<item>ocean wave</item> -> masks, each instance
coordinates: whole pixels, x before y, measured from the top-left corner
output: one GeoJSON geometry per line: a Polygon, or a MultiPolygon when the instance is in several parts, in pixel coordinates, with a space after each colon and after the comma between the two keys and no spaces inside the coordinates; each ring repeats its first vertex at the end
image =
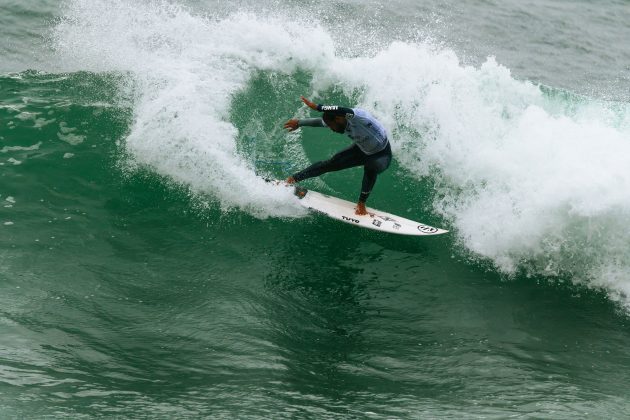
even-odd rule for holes
{"type": "Polygon", "coordinates": [[[481,67],[463,66],[454,51],[414,41],[392,43],[375,54],[335,54],[334,36],[322,25],[304,20],[238,13],[226,17],[196,16],[182,7],[163,2],[142,4],[120,0],[112,2],[76,0],[68,3],[62,20],[55,26],[53,39],[57,58],[68,70],[111,71],[130,73],[135,97],[134,120],[124,144],[132,159],[199,192],[214,195],[224,208],[238,208],[260,217],[302,215],[287,190],[265,183],[251,163],[237,151],[238,131],[228,118],[233,96],[245,88],[254,73],[264,71],[288,75],[305,70],[312,78],[313,96],[337,88],[377,115],[390,130],[395,156],[411,177],[430,180],[436,187],[432,205],[454,230],[461,253],[490,262],[502,273],[570,277],[573,281],[608,290],[611,297],[627,302],[630,291],[630,256],[625,245],[630,232],[630,172],[627,159],[630,154],[630,107],[626,104],[595,101],[514,78],[508,69],[489,57],[481,67]]]}

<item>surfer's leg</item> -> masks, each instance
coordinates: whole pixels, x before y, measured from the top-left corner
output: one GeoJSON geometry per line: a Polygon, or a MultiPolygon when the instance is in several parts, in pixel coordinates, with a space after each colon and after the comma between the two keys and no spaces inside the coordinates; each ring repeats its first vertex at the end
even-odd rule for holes
{"type": "Polygon", "coordinates": [[[362,182],[362,190],[359,198],[359,202],[365,202],[370,194],[376,182],[377,175],[386,170],[390,166],[392,155],[389,143],[384,150],[376,154],[369,157],[364,166],[364,174],[362,182]]]}
{"type": "Polygon", "coordinates": [[[296,182],[321,175],[328,172],[337,171],[364,164],[366,156],[356,145],[353,145],[339,152],[329,159],[327,160],[317,162],[303,170],[292,175],[292,177],[296,182]]]}

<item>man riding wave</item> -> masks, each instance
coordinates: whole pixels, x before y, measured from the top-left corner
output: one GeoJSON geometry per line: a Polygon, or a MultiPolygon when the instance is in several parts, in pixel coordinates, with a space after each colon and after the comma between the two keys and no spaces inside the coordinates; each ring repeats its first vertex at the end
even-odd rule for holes
{"type": "Polygon", "coordinates": [[[378,175],[390,166],[392,154],[386,130],[381,123],[365,110],[360,108],[348,108],[332,105],[318,105],[301,96],[301,100],[311,109],[323,112],[322,118],[291,119],[284,124],[284,128],[292,132],[302,126],[319,127],[327,127],[337,133],[349,135],[353,142],[351,146],[339,152],[327,160],[317,162],[287,178],[286,183],[291,184],[329,172],[360,166],[364,166],[364,172],[361,191],[355,212],[358,216],[367,214],[365,203],[375,184],[378,175]]]}

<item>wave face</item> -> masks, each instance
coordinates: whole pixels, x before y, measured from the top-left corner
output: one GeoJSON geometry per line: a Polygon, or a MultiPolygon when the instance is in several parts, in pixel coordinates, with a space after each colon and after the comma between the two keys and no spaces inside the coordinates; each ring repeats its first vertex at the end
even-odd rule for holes
{"type": "Polygon", "coordinates": [[[243,135],[255,136],[267,157],[285,148],[305,162],[304,153],[292,136],[284,136],[278,127],[297,107],[293,97],[290,103],[265,103],[258,108],[272,129],[243,133],[233,121],[234,98],[249,88],[260,74],[277,81],[270,93],[280,98],[288,85],[323,102],[332,94],[372,111],[390,128],[392,145],[403,176],[434,190],[430,197],[416,190],[414,201],[431,200],[433,209],[457,237],[456,252],[479,261],[490,261],[500,272],[561,278],[607,290],[612,298],[627,304],[630,293],[630,252],[626,246],[630,231],[630,165],[630,107],[624,103],[598,101],[514,78],[508,69],[491,57],[478,67],[464,65],[454,51],[422,41],[390,42],[367,55],[341,44],[326,25],[273,12],[263,15],[239,13],[217,17],[196,15],[183,7],[161,2],[142,5],[122,1],[70,1],[53,32],[56,66],[66,71],[114,72],[126,75],[128,82],[120,88],[133,96],[133,122],[123,144],[131,165],[146,166],[200,195],[211,196],[224,209],[239,209],[257,217],[304,216],[286,190],[265,183],[254,160],[241,146],[243,135]]]}
{"type": "Polygon", "coordinates": [[[630,291],[630,256],[624,244],[629,234],[630,198],[627,194],[630,176],[627,158],[630,154],[630,108],[627,104],[595,102],[560,91],[513,79],[508,70],[490,58],[479,68],[461,66],[453,51],[434,51],[426,46],[396,43],[372,58],[359,58],[339,64],[323,83],[339,83],[346,89],[361,89],[363,103],[385,116],[386,122],[393,129],[398,158],[414,177],[427,178],[436,186],[433,207],[453,224],[465,252],[491,260],[502,273],[514,274],[522,270],[529,275],[564,276],[613,291],[613,296],[625,298],[630,291]]]}

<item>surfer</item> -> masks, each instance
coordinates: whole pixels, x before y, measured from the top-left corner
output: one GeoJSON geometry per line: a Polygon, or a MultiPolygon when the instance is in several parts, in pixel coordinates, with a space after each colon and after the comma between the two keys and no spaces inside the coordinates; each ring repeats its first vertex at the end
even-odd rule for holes
{"type": "Polygon", "coordinates": [[[315,104],[302,96],[301,100],[311,109],[323,112],[322,118],[291,119],[283,125],[289,132],[304,126],[317,127],[327,127],[337,133],[346,134],[354,141],[351,146],[339,152],[327,160],[317,162],[287,178],[286,183],[291,184],[329,172],[360,166],[364,166],[364,172],[361,191],[355,212],[358,216],[367,214],[365,203],[375,184],[378,174],[386,170],[391,162],[392,155],[386,129],[371,114],[360,108],[347,108],[338,106],[322,105],[315,104]]]}

